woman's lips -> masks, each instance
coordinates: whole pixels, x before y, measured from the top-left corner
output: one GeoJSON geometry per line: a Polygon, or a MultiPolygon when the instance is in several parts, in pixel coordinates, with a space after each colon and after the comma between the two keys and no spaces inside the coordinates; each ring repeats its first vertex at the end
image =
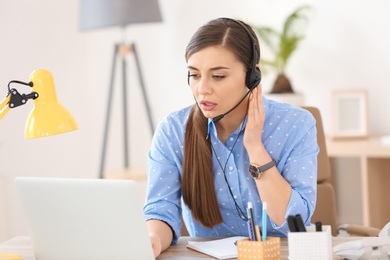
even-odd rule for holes
{"type": "Polygon", "coordinates": [[[212,111],[216,106],[216,104],[211,102],[206,101],[202,101],[200,102],[201,108],[205,111],[212,111]]]}

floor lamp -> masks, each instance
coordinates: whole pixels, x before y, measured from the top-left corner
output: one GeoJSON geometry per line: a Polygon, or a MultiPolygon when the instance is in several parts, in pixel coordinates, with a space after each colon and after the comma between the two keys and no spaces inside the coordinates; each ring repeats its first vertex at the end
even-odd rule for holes
{"type": "MultiPolygon", "coordinates": [[[[162,18],[157,0],[80,0],[80,30],[87,30],[113,26],[118,26],[125,27],[130,24],[157,22],[161,22],[162,18]]],[[[113,93],[116,71],[116,67],[118,56],[121,60],[122,78],[122,94],[123,98],[122,102],[124,131],[123,138],[124,169],[129,168],[128,130],[127,103],[127,81],[126,77],[127,67],[126,57],[132,53],[134,57],[144,103],[148,118],[150,130],[152,135],[154,131],[153,118],[147,95],[136,47],[134,43],[128,44],[125,43],[115,44],[112,62],[111,73],[105,121],[99,173],[99,177],[103,179],[110,121],[113,93]]]]}

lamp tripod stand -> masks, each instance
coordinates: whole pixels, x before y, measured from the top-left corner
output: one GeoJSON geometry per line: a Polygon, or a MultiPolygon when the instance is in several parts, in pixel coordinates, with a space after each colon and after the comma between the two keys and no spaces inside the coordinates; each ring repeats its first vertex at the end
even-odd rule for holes
{"type": "Polygon", "coordinates": [[[104,128],[103,143],[102,147],[100,164],[99,175],[100,179],[104,177],[104,170],[107,146],[108,137],[112,104],[117,59],[119,57],[121,58],[122,80],[122,99],[123,121],[123,128],[124,168],[129,168],[128,130],[127,100],[127,81],[126,77],[127,65],[126,56],[132,53],[135,59],[136,67],[144,103],[148,118],[151,135],[153,135],[154,131],[153,119],[151,110],[148,99],[144,82],[138,57],[134,43],[129,44],[125,44],[121,43],[115,45],[114,50],[109,88],[108,98],[104,128]]]}

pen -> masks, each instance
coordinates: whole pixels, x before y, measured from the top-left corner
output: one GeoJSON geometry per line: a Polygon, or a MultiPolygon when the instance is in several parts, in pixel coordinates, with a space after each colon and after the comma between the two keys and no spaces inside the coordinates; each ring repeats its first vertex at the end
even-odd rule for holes
{"type": "Polygon", "coordinates": [[[267,233],[267,202],[263,202],[262,219],[262,241],[266,241],[267,233]]]}
{"type": "Polygon", "coordinates": [[[296,221],[298,232],[306,232],[306,229],[304,223],[300,214],[298,214],[295,216],[296,220],[296,221]]]}
{"type": "Polygon", "coordinates": [[[296,220],[295,216],[291,215],[289,215],[287,220],[288,222],[289,231],[292,232],[298,232],[296,220]]]}
{"type": "Polygon", "coordinates": [[[253,207],[251,202],[248,202],[247,212],[248,216],[248,224],[249,236],[251,240],[256,241],[257,241],[258,237],[257,239],[256,234],[254,230],[255,229],[255,225],[253,215],[253,207]]]}
{"type": "Polygon", "coordinates": [[[257,241],[259,241],[261,237],[261,235],[260,230],[258,225],[255,225],[255,232],[257,239],[258,237],[257,241]]]}
{"type": "MultiPolygon", "coordinates": [[[[306,232],[306,229],[304,223],[300,214],[296,214],[298,215],[290,215],[287,220],[290,233],[291,232],[306,232]]],[[[322,229],[321,224],[322,223],[318,222],[316,224],[316,230],[319,231],[322,229]]]]}
{"type": "Polygon", "coordinates": [[[315,224],[317,233],[318,232],[321,232],[322,230],[322,223],[319,221],[318,220],[315,224]]]}
{"type": "Polygon", "coordinates": [[[254,227],[252,225],[251,220],[248,220],[247,222],[247,226],[249,235],[249,239],[253,241],[255,241],[254,233],[254,229],[253,229],[254,227]]]}

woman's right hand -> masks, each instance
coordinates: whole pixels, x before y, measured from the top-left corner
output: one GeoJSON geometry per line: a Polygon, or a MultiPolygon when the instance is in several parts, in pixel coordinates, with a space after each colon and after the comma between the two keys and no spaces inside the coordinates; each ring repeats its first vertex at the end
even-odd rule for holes
{"type": "Polygon", "coordinates": [[[151,242],[155,258],[156,257],[158,257],[161,253],[162,249],[162,245],[160,237],[155,233],[154,232],[150,232],[149,235],[151,242]]]}
{"type": "Polygon", "coordinates": [[[149,235],[155,257],[157,257],[165,250],[171,245],[173,237],[173,232],[169,225],[162,221],[154,219],[152,219],[147,221],[147,225],[149,230],[149,235]]]}

